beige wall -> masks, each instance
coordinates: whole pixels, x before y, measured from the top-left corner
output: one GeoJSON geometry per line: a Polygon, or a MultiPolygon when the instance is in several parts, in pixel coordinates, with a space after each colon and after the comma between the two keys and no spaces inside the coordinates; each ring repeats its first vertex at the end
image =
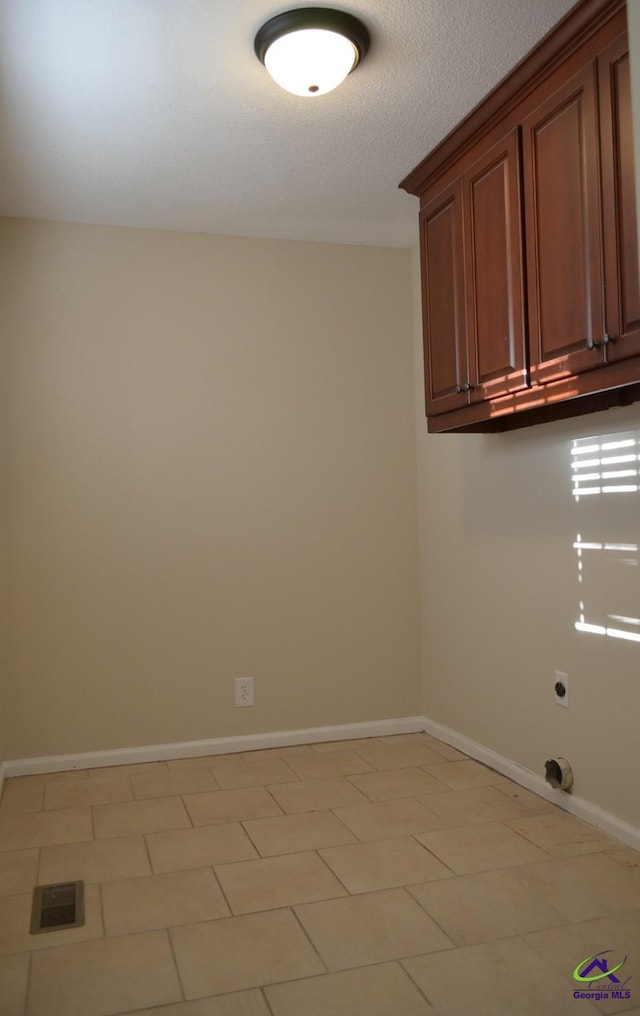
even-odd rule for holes
{"type": "MultiPolygon", "coordinates": [[[[417,415],[424,658],[424,701],[426,715],[544,776],[544,761],[551,756],[564,755],[574,768],[576,794],[632,823],[640,824],[640,798],[636,789],[640,764],[640,643],[576,631],[582,598],[586,623],[605,613],[640,616],[640,567],[637,553],[583,552],[583,583],[579,585],[576,535],[589,542],[640,543],[640,493],[603,495],[574,500],[569,479],[572,439],[634,431],[640,443],[640,405],[499,435],[427,435],[420,390],[417,415]],[[555,669],[569,674],[569,708],[560,708],[553,699],[555,669]]],[[[420,339],[416,328],[416,378],[423,369],[420,339]]],[[[414,266],[414,283],[417,289],[417,257],[414,266]]],[[[623,628],[623,623],[610,620],[608,625],[623,628]]]]}
{"type": "Polygon", "coordinates": [[[409,251],[217,237],[4,220],[1,241],[10,258],[8,322],[10,399],[11,619],[9,648],[11,713],[6,748],[8,759],[403,716],[421,712],[410,256],[409,251]],[[251,709],[233,708],[233,678],[254,675],[257,705],[251,709]]]}

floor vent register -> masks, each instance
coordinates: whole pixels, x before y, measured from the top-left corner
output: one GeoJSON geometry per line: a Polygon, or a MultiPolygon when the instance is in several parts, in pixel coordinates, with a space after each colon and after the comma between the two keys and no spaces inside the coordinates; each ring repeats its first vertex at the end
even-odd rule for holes
{"type": "Polygon", "coordinates": [[[63,929],[68,929],[82,926],[85,922],[84,907],[84,881],[75,881],[56,884],[37,886],[34,891],[31,918],[30,934],[35,934],[63,929]]]}

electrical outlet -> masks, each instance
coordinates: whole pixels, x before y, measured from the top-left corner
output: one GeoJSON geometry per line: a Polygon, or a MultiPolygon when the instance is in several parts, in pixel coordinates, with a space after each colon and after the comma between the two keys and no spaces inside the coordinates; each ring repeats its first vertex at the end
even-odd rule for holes
{"type": "Polygon", "coordinates": [[[254,682],[253,677],[242,677],[235,679],[235,706],[239,707],[254,706],[254,682]]]}
{"type": "Polygon", "coordinates": [[[556,670],[555,675],[554,686],[555,702],[559,705],[566,707],[569,705],[568,684],[568,674],[556,670]]]}

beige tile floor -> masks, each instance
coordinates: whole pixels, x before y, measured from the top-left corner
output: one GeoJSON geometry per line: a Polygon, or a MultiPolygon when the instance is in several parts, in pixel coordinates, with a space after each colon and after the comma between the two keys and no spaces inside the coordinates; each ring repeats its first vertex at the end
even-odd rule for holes
{"type": "Polygon", "coordinates": [[[0,806],[0,1016],[415,1016],[557,1016],[608,1013],[640,1014],[640,855],[425,734],[416,734],[7,780],[0,806]],[[86,881],[86,923],[82,928],[29,935],[31,895],[35,884],[79,878],[86,881]],[[608,948],[618,961],[627,954],[624,975],[632,997],[621,1000],[574,999],[573,969],[589,956],[608,948]]]}

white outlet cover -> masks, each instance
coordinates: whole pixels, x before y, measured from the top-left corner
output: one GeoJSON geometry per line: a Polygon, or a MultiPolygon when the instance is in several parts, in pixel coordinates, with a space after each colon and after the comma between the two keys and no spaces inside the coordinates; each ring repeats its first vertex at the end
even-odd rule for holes
{"type": "Polygon", "coordinates": [[[235,707],[246,707],[254,705],[254,690],[253,677],[242,677],[235,679],[234,685],[235,699],[235,707]]]}

